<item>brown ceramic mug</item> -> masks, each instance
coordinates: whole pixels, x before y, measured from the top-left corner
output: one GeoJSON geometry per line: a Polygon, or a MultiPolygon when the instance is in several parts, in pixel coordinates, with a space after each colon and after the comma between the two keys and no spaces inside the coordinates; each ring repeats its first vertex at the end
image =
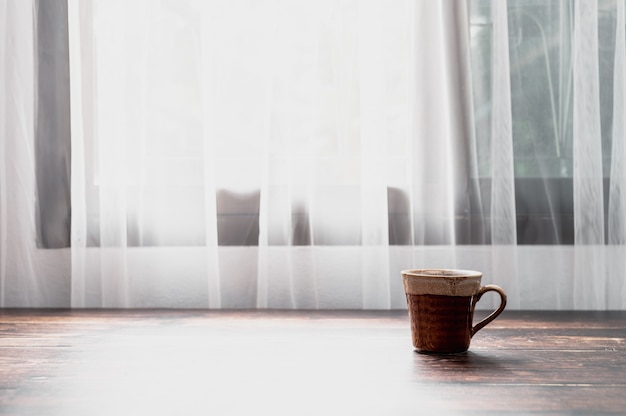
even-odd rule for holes
{"type": "Polygon", "coordinates": [[[493,285],[481,286],[482,273],[474,271],[445,269],[419,269],[402,271],[403,282],[407,301],[413,344],[417,352],[446,354],[463,352],[468,350],[472,336],[497,317],[505,309],[507,298],[505,293],[499,286],[493,285]],[[476,304],[487,291],[494,291],[498,293],[501,299],[499,307],[484,319],[473,326],[473,317],[476,304]]]}

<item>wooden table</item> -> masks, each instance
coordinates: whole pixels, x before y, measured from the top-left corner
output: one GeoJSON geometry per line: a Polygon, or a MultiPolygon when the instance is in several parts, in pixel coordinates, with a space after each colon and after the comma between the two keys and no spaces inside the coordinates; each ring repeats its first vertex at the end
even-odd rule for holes
{"type": "Polygon", "coordinates": [[[194,414],[229,415],[288,415],[543,414],[626,414],[626,311],[602,312],[529,312],[507,311],[475,336],[468,353],[452,356],[433,356],[416,353],[412,348],[406,311],[216,311],[194,310],[0,310],[0,415],[183,415],[194,414]]]}

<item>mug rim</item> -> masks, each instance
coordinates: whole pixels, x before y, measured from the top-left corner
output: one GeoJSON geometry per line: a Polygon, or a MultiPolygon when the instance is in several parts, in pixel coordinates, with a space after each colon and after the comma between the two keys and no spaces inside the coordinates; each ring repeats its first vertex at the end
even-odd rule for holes
{"type": "Polygon", "coordinates": [[[472,270],[464,269],[440,268],[421,268],[419,269],[412,269],[402,270],[401,274],[406,277],[423,278],[456,278],[454,279],[462,278],[479,278],[483,276],[482,272],[472,270]]]}

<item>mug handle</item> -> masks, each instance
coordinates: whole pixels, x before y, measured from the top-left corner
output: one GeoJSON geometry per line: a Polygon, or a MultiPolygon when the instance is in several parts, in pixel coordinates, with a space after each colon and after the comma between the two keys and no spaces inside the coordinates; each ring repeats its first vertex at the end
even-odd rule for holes
{"type": "Polygon", "coordinates": [[[497,292],[500,296],[501,301],[499,307],[485,318],[471,328],[471,337],[477,332],[496,318],[505,308],[507,301],[507,297],[503,289],[496,285],[487,285],[485,286],[481,286],[474,298],[473,305],[473,309],[476,304],[485,293],[489,291],[493,291],[497,292]]]}

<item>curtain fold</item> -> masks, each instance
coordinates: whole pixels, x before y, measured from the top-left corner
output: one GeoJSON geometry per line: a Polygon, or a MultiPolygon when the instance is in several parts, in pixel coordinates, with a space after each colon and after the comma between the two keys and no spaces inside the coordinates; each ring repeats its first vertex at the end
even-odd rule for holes
{"type": "Polygon", "coordinates": [[[607,265],[609,276],[609,280],[606,289],[608,308],[620,308],[626,299],[626,286],[623,282],[626,274],[626,260],[622,248],[626,242],[626,139],[626,127],[624,123],[626,119],[626,29],[625,4],[621,1],[617,1],[616,8],[615,59],[614,64],[613,93],[613,114],[611,162],[608,216],[608,242],[610,249],[607,254],[609,261],[607,265]],[[620,281],[622,285],[620,291],[620,281]]]}
{"type": "MultiPolygon", "coordinates": [[[[0,84],[4,89],[7,84],[6,79],[7,69],[5,63],[7,37],[9,33],[6,26],[8,5],[6,0],[3,0],[0,4],[0,28],[0,46],[0,57],[2,57],[3,65],[0,71],[0,84]]],[[[6,116],[6,92],[0,98],[0,160],[5,160],[6,148],[7,125],[6,116]]],[[[4,306],[5,302],[6,284],[6,262],[7,258],[6,251],[6,244],[2,243],[0,247],[0,293],[2,296],[0,299],[0,306],[4,306]]],[[[0,201],[0,242],[7,241],[6,198],[3,197],[0,201]]],[[[0,171],[0,192],[4,193],[6,188],[7,182],[5,177],[4,170],[0,171]]]]}
{"type": "Polygon", "coordinates": [[[606,274],[604,222],[602,152],[600,114],[600,99],[598,49],[598,1],[579,0],[576,4],[575,10],[574,27],[573,102],[573,164],[574,214],[576,257],[576,271],[574,285],[574,306],[578,308],[590,308],[594,305],[606,303],[606,274]],[[597,277],[590,281],[589,276],[597,273],[597,277]]]}
{"type": "MultiPolygon", "coordinates": [[[[492,127],[491,135],[492,139],[491,200],[491,241],[493,248],[493,281],[506,287],[512,293],[519,293],[519,269],[517,251],[517,219],[515,201],[515,185],[513,147],[511,85],[510,80],[508,11],[507,0],[492,3],[493,32],[492,37],[492,127]]],[[[519,296],[511,296],[510,307],[519,308],[521,300],[519,296]]]]}
{"type": "Polygon", "coordinates": [[[413,88],[411,97],[413,114],[412,123],[410,178],[411,186],[409,197],[412,209],[411,215],[412,225],[411,244],[422,245],[429,243],[448,245],[455,243],[453,182],[455,161],[453,149],[457,138],[453,135],[454,109],[455,95],[463,91],[450,88],[457,80],[455,76],[455,55],[448,56],[446,52],[450,44],[455,44],[456,38],[445,33],[448,27],[453,27],[455,9],[450,8],[443,2],[432,3],[416,1],[412,29],[413,33],[411,46],[413,75],[412,82],[413,88]]]}
{"type": "Polygon", "coordinates": [[[23,305],[33,305],[38,301],[45,301],[46,295],[42,291],[44,285],[39,282],[41,271],[36,253],[35,209],[36,195],[34,149],[34,54],[33,5],[29,2],[1,1],[0,6],[0,173],[0,306],[5,307],[23,305]]]}
{"type": "Polygon", "coordinates": [[[35,2],[3,0],[0,4],[0,307],[60,307],[69,305],[69,253],[65,250],[40,250],[38,240],[39,202],[36,177],[35,121],[38,117],[45,118],[57,113],[39,105],[35,92],[37,87],[36,76],[39,65],[36,22],[39,12],[35,2]]]}
{"type": "Polygon", "coordinates": [[[492,70],[492,147],[491,236],[493,245],[513,245],[517,244],[516,223],[514,169],[511,103],[510,67],[509,63],[508,17],[507,0],[493,3],[493,47],[492,70]]]}
{"type": "MultiPolygon", "coordinates": [[[[85,307],[85,282],[86,264],[85,253],[87,241],[86,218],[86,207],[83,195],[85,188],[86,155],[84,138],[85,134],[85,126],[83,122],[83,104],[86,100],[83,96],[83,79],[81,67],[81,57],[87,52],[82,52],[83,44],[80,39],[89,39],[87,30],[82,29],[80,2],[68,1],[68,13],[69,53],[70,83],[71,141],[71,204],[72,208],[71,231],[71,307],[85,307]]],[[[91,5],[89,1],[83,5],[91,5]]],[[[90,91],[88,87],[84,91],[90,91]]]]}
{"type": "MultiPolygon", "coordinates": [[[[201,78],[200,82],[201,94],[202,134],[202,154],[205,162],[203,166],[204,182],[204,191],[203,195],[205,226],[205,253],[208,301],[208,307],[218,308],[222,306],[219,257],[217,251],[218,244],[217,219],[217,208],[215,180],[216,150],[214,120],[212,116],[219,103],[216,99],[217,94],[217,80],[210,78],[201,78]]],[[[211,73],[213,61],[219,38],[219,34],[214,30],[216,26],[212,14],[205,7],[201,14],[200,55],[200,73],[211,73]]]]}
{"type": "MultiPolygon", "coordinates": [[[[7,202],[4,196],[0,201],[0,242],[3,242],[0,246],[0,293],[2,296],[0,299],[0,306],[5,306],[5,300],[7,272],[7,251],[5,241],[7,241],[7,202]]],[[[6,23],[7,19],[8,5],[6,0],[3,0],[0,4],[0,28],[0,47],[0,57],[2,57],[3,65],[0,71],[0,84],[3,88],[3,93],[7,85],[6,79],[8,69],[4,63],[7,55],[7,38],[9,34],[6,23]]],[[[6,108],[7,94],[5,92],[0,99],[0,160],[5,161],[6,157],[6,139],[8,131],[6,116],[7,112],[6,108]]],[[[6,175],[3,168],[0,172],[0,190],[4,195],[7,185],[6,175]]]]}

